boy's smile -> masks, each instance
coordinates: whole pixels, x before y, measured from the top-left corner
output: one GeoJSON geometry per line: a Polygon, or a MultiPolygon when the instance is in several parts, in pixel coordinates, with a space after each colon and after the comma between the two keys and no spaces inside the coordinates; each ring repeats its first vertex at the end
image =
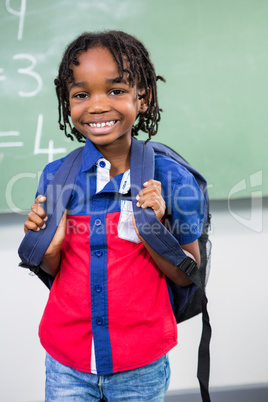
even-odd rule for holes
{"type": "Polygon", "coordinates": [[[117,65],[111,53],[107,48],[98,47],[90,49],[78,56],[79,66],[72,65],[74,81],[68,85],[71,118],[76,129],[95,144],[97,148],[106,147],[110,145],[123,144],[130,146],[131,134],[132,127],[139,112],[145,112],[147,107],[145,100],[137,98],[141,91],[139,91],[136,84],[132,89],[126,73],[121,81],[119,78],[120,73],[117,65]]]}

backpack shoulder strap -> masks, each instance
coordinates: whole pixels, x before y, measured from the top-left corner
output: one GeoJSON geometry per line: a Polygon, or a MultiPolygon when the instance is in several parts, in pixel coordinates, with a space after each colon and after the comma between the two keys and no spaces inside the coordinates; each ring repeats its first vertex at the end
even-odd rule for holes
{"type": "Polygon", "coordinates": [[[192,282],[196,285],[203,291],[202,304],[202,321],[203,325],[198,357],[198,371],[197,375],[199,382],[203,402],[211,402],[209,392],[210,353],[209,352],[209,347],[211,336],[211,329],[207,307],[207,298],[205,292],[205,283],[202,281],[196,265],[189,264],[186,256],[179,243],[175,238],[156,217],[152,209],[150,208],[143,209],[136,206],[136,196],[142,187],[144,182],[154,177],[154,150],[158,153],[166,155],[179,162],[178,157],[183,161],[182,165],[196,176],[199,175],[202,184],[206,185],[205,179],[174,151],[162,144],[156,143],[145,143],[132,138],[130,169],[131,173],[131,190],[133,210],[137,227],[139,232],[146,242],[159,254],[163,256],[172,262],[188,275],[192,282]]]}
{"type": "Polygon", "coordinates": [[[154,150],[150,143],[139,141],[133,138],[132,140],[130,166],[131,178],[131,185],[132,205],[137,228],[140,234],[153,250],[167,259],[177,266],[190,277],[190,278],[199,288],[204,289],[204,285],[201,280],[196,264],[185,254],[177,240],[156,217],[153,210],[150,208],[143,209],[136,206],[136,196],[141,189],[144,182],[154,177],[154,150]]]}
{"type": "Polygon", "coordinates": [[[81,164],[83,147],[82,147],[75,150],[68,155],[54,176],[47,188],[45,196],[47,198],[44,204],[44,209],[47,211],[48,219],[46,223],[46,230],[41,230],[37,232],[30,230],[27,232],[22,241],[18,250],[18,253],[21,259],[20,267],[32,268],[33,272],[35,267],[38,267],[55,233],[72,192],[78,171],[81,164]]]}

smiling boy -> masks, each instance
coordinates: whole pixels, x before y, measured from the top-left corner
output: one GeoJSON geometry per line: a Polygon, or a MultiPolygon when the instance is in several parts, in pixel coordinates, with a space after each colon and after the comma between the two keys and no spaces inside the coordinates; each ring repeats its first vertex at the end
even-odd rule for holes
{"type": "MultiPolygon", "coordinates": [[[[177,344],[177,328],[170,301],[165,276],[182,286],[186,286],[191,282],[181,270],[151,249],[138,232],[132,219],[130,177],[130,153],[135,124],[138,118],[141,129],[155,134],[159,115],[156,93],[156,76],[146,50],[140,42],[125,33],[113,31],[99,34],[84,34],[69,45],[63,58],[56,83],[63,117],[65,134],[70,115],[73,126],[72,132],[78,140],[86,139],[81,166],[77,176],[75,188],[59,227],[41,263],[41,268],[55,278],[40,325],[39,333],[41,342],[47,352],[46,364],[47,370],[46,401],[63,400],[122,400],[163,401],[170,375],[167,352],[177,344]],[[83,230],[69,230],[72,226],[83,230]]],[[[155,178],[145,183],[137,198],[137,205],[142,208],[152,208],[157,218],[161,220],[165,213],[169,187],[194,186],[200,205],[203,197],[192,176],[167,157],[158,156],[156,160],[155,178]],[[171,183],[167,183],[167,170],[170,174],[171,183]]],[[[25,223],[25,230],[45,230],[47,214],[40,204],[45,200],[44,192],[52,177],[63,162],[64,158],[47,165],[40,180],[37,198],[25,223]]],[[[200,257],[197,239],[201,233],[178,234],[182,249],[199,265],[200,257]]],[[[189,225],[200,218],[200,211],[191,211],[191,216],[177,212],[175,207],[177,200],[172,200],[174,219],[179,219],[180,225],[189,225]]]]}

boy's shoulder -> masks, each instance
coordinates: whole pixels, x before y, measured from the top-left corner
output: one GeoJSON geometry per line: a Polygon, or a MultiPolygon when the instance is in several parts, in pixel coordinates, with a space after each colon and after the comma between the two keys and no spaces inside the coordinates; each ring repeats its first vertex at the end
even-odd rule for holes
{"type": "Polygon", "coordinates": [[[75,150],[69,152],[68,154],[63,157],[51,162],[47,164],[43,170],[43,173],[54,175],[66,159],[73,153],[74,153],[78,154],[79,150],[85,147],[81,147],[74,149],[75,150]]]}
{"type": "Polygon", "coordinates": [[[66,159],[70,154],[72,151],[63,157],[49,163],[45,166],[40,177],[37,193],[42,194],[44,194],[44,192],[58,170],[66,159]]]}
{"type": "Polygon", "coordinates": [[[67,158],[69,154],[68,154],[63,157],[49,163],[44,167],[43,171],[49,173],[55,174],[56,172],[62,164],[66,158],[67,158]]]}
{"type": "Polygon", "coordinates": [[[174,182],[184,184],[182,183],[192,182],[192,180],[195,180],[193,174],[178,162],[171,157],[165,155],[159,154],[155,151],[155,176],[161,178],[161,180],[168,180],[174,182]]]}

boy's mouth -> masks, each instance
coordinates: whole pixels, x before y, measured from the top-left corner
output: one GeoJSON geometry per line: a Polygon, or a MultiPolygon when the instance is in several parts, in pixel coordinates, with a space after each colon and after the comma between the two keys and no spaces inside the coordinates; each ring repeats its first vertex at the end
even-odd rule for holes
{"type": "Polygon", "coordinates": [[[101,122],[93,123],[95,122],[89,123],[87,123],[90,127],[97,128],[110,127],[114,125],[117,121],[118,120],[110,120],[112,121],[101,122]]]}

